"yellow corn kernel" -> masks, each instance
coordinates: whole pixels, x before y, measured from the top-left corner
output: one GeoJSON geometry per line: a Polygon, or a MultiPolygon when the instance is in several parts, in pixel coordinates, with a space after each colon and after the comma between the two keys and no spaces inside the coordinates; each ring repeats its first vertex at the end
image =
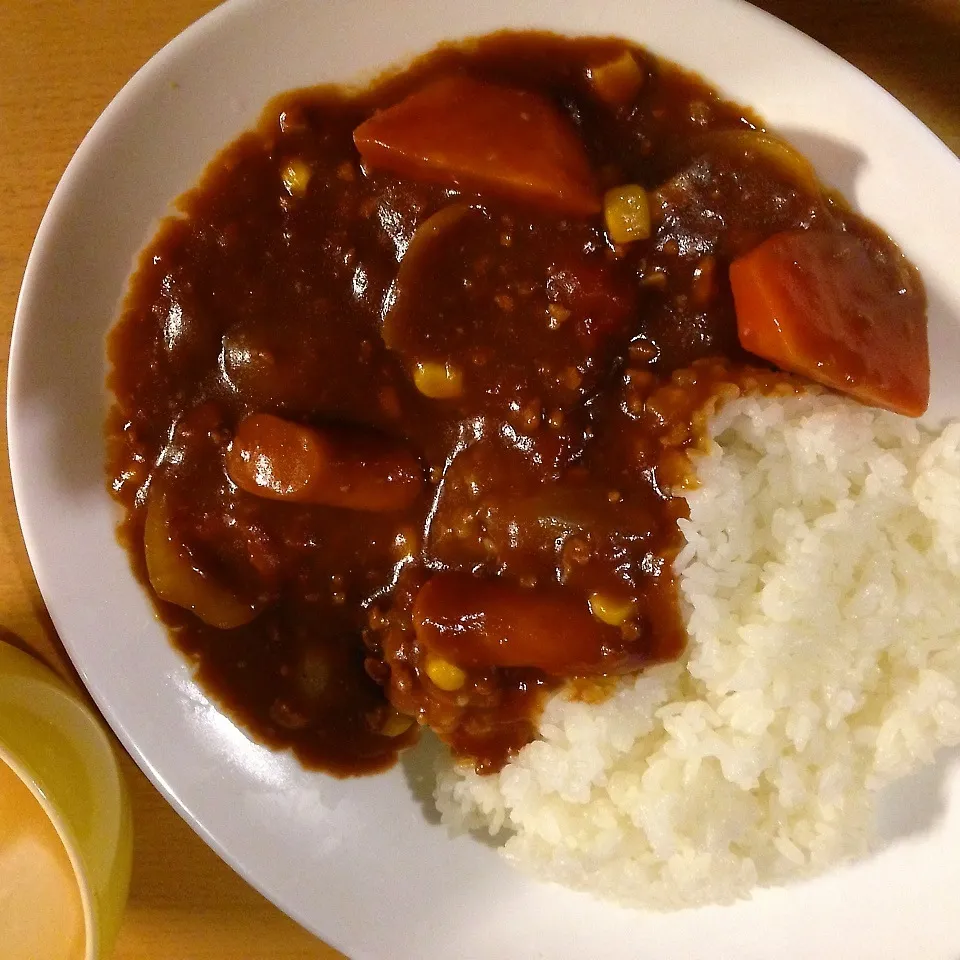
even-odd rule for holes
{"type": "Polygon", "coordinates": [[[588,602],[591,612],[598,620],[609,625],[617,627],[622,626],[634,611],[634,603],[629,600],[624,600],[608,594],[596,592],[590,595],[588,602]]]}
{"type": "Polygon", "coordinates": [[[439,657],[433,656],[428,656],[425,667],[425,672],[432,683],[441,690],[452,692],[461,688],[466,681],[466,674],[461,668],[439,657]]]}
{"type": "Polygon", "coordinates": [[[611,60],[588,69],[587,77],[598,97],[603,101],[612,105],[622,105],[631,102],[644,84],[645,74],[629,51],[625,50],[622,54],[611,60]]]}
{"type": "Polygon", "coordinates": [[[401,713],[394,708],[390,707],[386,717],[382,723],[380,729],[381,734],[388,737],[397,737],[409,730],[415,720],[408,715],[401,713]]]}
{"type": "Polygon", "coordinates": [[[583,381],[583,376],[580,370],[573,366],[569,366],[563,373],[561,377],[561,383],[569,389],[574,390],[579,389],[583,381]]]}
{"type": "Polygon", "coordinates": [[[662,290],[666,288],[667,284],[667,277],[665,273],[661,271],[654,271],[643,276],[640,282],[642,286],[657,290],[662,290]]]}
{"type": "Polygon", "coordinates": [[[305,195],[312,172],[309,166],[301,160],[295,159],[288,162],[281,174],[284,186],[290,196],[299,197],[305,195]]]}
{"type": "Polygon", "coordinates": [[[608,190],[604,197],[603,206],[606,229],[611,240],[617,244],[625,244],[636,240],[648,238],[651,234],[651,224],[650,209],[647,194],[643,187],[635,184],[628,184],[608,190]]]}
{"type": "Polygon", "coordinates": [[[696,488],[697,483],[696,476],[689,458],[683,450],[668,449],[661,455],[656,471],[657,482],[659,487],[666,492],[676,495],[696,488]]]}
{"type": "Polygon", "coordinates": [[[548,326],[550,330],[556,330],[568,319],[571,314],[570,310],[557,303],[549,303],[548,310],[549,317],[548,326]]]}
{"type": "Polygon", "coordinates": [[[453,364],[426,361],[416,363],[413,377],[416,388],[425,396],[435,399],[447,399],[459,396],[463,389],[463,374],[459,367],[453,364]]]}

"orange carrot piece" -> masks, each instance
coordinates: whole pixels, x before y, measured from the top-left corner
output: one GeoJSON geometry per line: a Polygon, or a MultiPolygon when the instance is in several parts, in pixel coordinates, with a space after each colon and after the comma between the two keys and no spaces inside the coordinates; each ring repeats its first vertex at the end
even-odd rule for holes
{"type": "Polygon", "coordinates": [[[910,416],[919,416],[928,408],[930,381],[925,302],[920,291],[872,261],[861,241],[845,233],[794,229],[774,236],[731,264],[730,274],[740,341],[745,349],[782,367],[870,404],[910,416]]]}
{"type": "Polygon", "coordinates": [[[416,457],[405,445],[388,437],[362,430],[336,427],[312,428],[268,414],[252,414],[240,422],[227,456],[227,471],[233,481],[244,491],[269,499],[325,505],[367,511],[394,511],[409,507],[420,493],[423,480],[421,467],[416,457]]]}
{"type": "Polygon", "coordinates": [[[628,648],[619,630],[594,618],[585,600],[578,600],[559,587],[523,588],[499,579],[484,579],[470,574],[448,571],[435,574],[419,591],[412,611],[417,639],[423,648],[462,668],[505,667],[533,667],[555,676],[621,672],[639,667],[643,661],[640,650],[628,648]]]}
{"type": "Polygon", "coordinates": [[[366,168],[387,170],[401,176],[515,198],[573,215],[598,214],[602,203],[583,146],[573,125],[554,105],[538,94],[455,76],[435,81],[389,108],[374,114],[354,131],[354,140],[366,168]]]}

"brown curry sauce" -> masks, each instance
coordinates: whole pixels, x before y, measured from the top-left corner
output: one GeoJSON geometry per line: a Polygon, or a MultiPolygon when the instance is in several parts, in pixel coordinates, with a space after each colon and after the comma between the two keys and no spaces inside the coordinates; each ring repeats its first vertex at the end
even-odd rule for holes
{"type": "Polygon", "coordinates": [[[571,678],[618,674],[679,656],[686,640],[670,563],[682,543],[676,522],[686,508],[670,491],[689,479],[684,450],[702,436],[704,420],[717,401],[745,389],[793,390],[796,383],[741,350],[727,272],[730,261],[779,231],[796,228],[849,233],[911,309],[923,311],[923,290],[893,244],[837,200],[790,174],[773,156],[741,149],[738,136],[761,125],[699,79],[620,41],[505,34],[435,51],[361,92],[328,87],[284,93],[268,106],[259,125],[220,153],[143,252],[108,347],[115,404],[107,428],[110,487],[126,512],[121,534],[139,578],[150,585],[143,544],[149,506],[164,549],[189,572],[187,590],[212,591],[220,626],[153,595],[158,612],[207,691],[259,741],[292,749],[303,763],[342,775],[384,770],[416,737],[415,716],[484,772],[496,769],[534,734],[541,696],[571,678]],[[362,122],[437,78],[460,75],[544,95],[578,131],[600,190],[631,182],[655,192],[653,236],[621,246],[609,242],[600,215],[575,215],[361,167],[352,134],[362,122]],[[392,508],[359,509],[250,494],[227,468],[241,421],[264,413],[314,429],[318,442],[357,435],[371,449],[402,450],[408,486],[392,508]],[[599,101],[588,71],[626,49],[642,68],[642,86],[621,105],[599,101]],[[499,643],[484,646],[497,617],[499,643]]]}

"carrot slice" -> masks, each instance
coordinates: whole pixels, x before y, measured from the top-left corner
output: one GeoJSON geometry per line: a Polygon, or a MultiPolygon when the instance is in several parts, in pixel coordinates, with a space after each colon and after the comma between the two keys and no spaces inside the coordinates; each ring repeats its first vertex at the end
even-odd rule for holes
{"type": "Polygon", "coordinates": [[[292,502],[317,504],[373,512],[401,510],[411,505],[422,489],[422,469],[416,457],[402,442],[358,428],[334,427],[310,427],[268,414],[248,415],[239,425],[226,457],[227,472],[237,486],[249,493],[268,499],[292,502]]]}
{"type": "Polygon", "coordinates": [[[585,601],[578,601],[558,586],[526,589],[499,579],[484,579],[467,573],[446,571],[435,574],[418,592],[412,613],[418,643],[425,649],[460,667],[533,667],[555,676],[602,673],[613,674],[636,669],[646,660],[639,649],[630,648],[618,629],[596,619],[585,601]]]}
{"type": "Polygon", "coordinates": [[[731,264],[730,271],[740,342],[747,350],[783,368],[850,395],[866,403],[911,416],[920,416],[928,406],[930,378],[925,299],[917,281],[889,264],[880,265],[871,258],[862,242],[846,233],[796,230],[775,235],[731,264]]]}
{"type": "Polygon", "coordinates": [[[552,103],[535,93],[456,76],[434,81],[393,106],[374,114],[354,131],[354,140],[366,168],[386,170],[402,176],[515,198],[573,215],[588,215],[600,212],[601,202],[583,146],[573,125],[552,103]]]}

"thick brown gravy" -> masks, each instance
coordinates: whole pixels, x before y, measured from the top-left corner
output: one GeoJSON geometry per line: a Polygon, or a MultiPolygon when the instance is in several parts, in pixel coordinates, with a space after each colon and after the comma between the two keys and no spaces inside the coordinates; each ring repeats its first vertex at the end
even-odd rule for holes
{"type": "Polygon", "coordinates": [[[415,716],[483,770],[496,769],[533,735],[541,694],[572,677],[616,674],[679,656],[685,639],[672,572],[684,502],[669,493],[685,476],[684,448],[697,440],[710,405],[754,381],[767,390],[793,387],[740,348],[727,272],[731,260],[779,231],[797,228],[851,233],[899,291],[907,272],[894,245],[754,138],[759,121],[699,80],[621,41],[504,34],[436,51],[361,92],[323,87],[284,94],[268,105],[258,126],[221,152],[143,252],[109,347],[114,404],[107,429],[111,488],[126,512],[121,534],[138,576],[177,604],[154,598],[160,615],[207,691],[260,741],[293,749],[302,762],[340,775],[383,770],[416,736],[415,716]],[[652,191],[653,232],[649,239],[613,245],[598,214],[571,214],[362,167],[352,135],[362,122],[433,80],[453,74],[538,93],[578,132],[600,191],[628,182],[652,191]],[[626,51],[640,67],[640,86],[612,102],[598,98],[591,70],[626,51]],[[250,492],[236,478],[261,463],[291,456],[301,458],[270,494],[250,492]],[[302,475],[303,446],[335,466],[333,480],[302,475]]]}

